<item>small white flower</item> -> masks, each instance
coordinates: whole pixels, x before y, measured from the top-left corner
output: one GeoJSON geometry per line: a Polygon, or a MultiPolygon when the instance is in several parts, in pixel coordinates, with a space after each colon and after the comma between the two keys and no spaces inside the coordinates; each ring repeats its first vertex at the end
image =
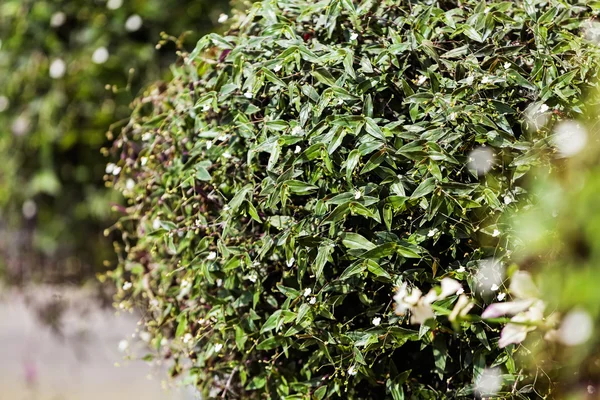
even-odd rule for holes
{"type": "Polygon", "coordinates": [[[282,65],[279,64],[275,66],[273,70],[275,71],[273,72],[278,72],[282,69],[282,65]]]}
{"type": "Polygon", "coordinates": [[[430,230],[429,231],[427,235],[428,237],[432,237],[435,236],[438,231],[438,230],[439,229],[435,228],[430,230]]]}
{"type": "Polygon", "coordinates": [[[492,286],[490,288],[491,291],[497,291],[499,288],[500,287],[496,284],[492,284],[492,286]]]}
{"type": "Polygon", "coordinates": [[[6,111],[5,110],[9,108],[10,103],[9,99],[6,96],[0,95],[0,112],[6,111]]]}
{"type": "Polygon", "coordinates": [[[147,164],[148,158],[149,157],[141,157],[140,161],[141,165],[141,166],[145,166],[147,164]]]}
{"type": "Polygon", "coordinates": [[[115,176],[119,175],[122,170],[122,168],[117,166],[118,167],[115,167],[113,171],[113,175],[115,176]]]}
{"type": "Polygon", "coordinates": [[[183,338],[183,342],[187,344],[188,343],[193,340],[193,336],[189,333],[186,333],[183,338]]]}
{"type": "Polygon", "coordinates": [[[211,106],[209,104],[205,104],[204,106],[203,104],[202,111],[206,112],[210,110],[211,108],[211,106]]]}
{"type": "Polygon", "coordinates": [[[347,371],[350,376],[355,376],[357,373],[356,367],[353,365],[349,367],[347,371]]]}
{"type": "Polygon", "coordinates": [[[207,260],[215,260],[217,256],[217,253],[213,251],[209,252],[209,253],[207,257],[207,260]]]}
{"type": "Polygon", "coordinates": [[[133,286],[131,282],[127,281],[122,285],[123,290],[127,291],[128,290],[133,286]]]}
{"type": "Polygon", "coordinates": [[[308,297],[312,293],[312,289],[310,288],[306,288],[303,293],[304,297],[308,297]]]}
{"type": "Polygon", "coordinates": [[[57,12],[52,15],[50,23],[51,27],[55,27],[54,28],[62,26],[65,22],[66,20],[66,16],[64,12],[60,11],[61,12],[57,12]]]}
{"type": "Polygon", "coordinates": [[[509,69],[511,67],[511,63],[509,62],[507,62],[503,65],[505,69],[509,69]]]}
{"type": "Polygon", "coordinates": [[[129,345],[129,342],[126,340],[124,339],[120,341],[118,345],[118,348],[120,352],[124,352],[128,349],[129,345]]]}
{"type": "Polygon", "coordinates": [[[223,206],[223,210],[224,212],[228,212],[230,210],[230,206],[227,204],[223,206]]]}
{"type": "Polygon", "coordinates": [[[107,8],[111,10],[115,10],[121,7],[123,2],[123,0],[108,0],[107,4],[107,8]]]}
{"type": "Polygon", "coordinates": [[[252,274],[247,276],[248,280],[249,280],[253,283],[255,283],[256,282],[258,277],[257,276],[256,274],[252,274]]]}
{"type": "Polygon", "coordinates": [[[436,300],[446,299],[447,297],[455,294],[463,287],[460,283],[454,279],[446,277],[441,280],[441,292],[439,296],[438,296],[436,300]]]}
{"type": "Polygon", "coordinates": [[[221,155],[225,158],[228,159],[232,158],[232,155],[227,151],[226,151],[221,155]]]}
{"type": "Polygon", "coordinates": [[[221,287],[223,283],[222,279],[217,279],[216,283],[218,287],[221,287]]]}
{"type": "Polygon", "coordinates": [[[464,294],[464,289],[462,286],[461,288],[457,290],[456,294],[459,295],[464,294]]]}
{"type": "Polygon", "coordinates": [[[481,80],[482,85],[483,84],[486,84],[490,82],[490,78],[488,76],[484,76],[481,80]]]}
{"type": "Polygon", "coordinates": [[[498,229],[494,229],[493,233],[492,234],[493,237],[498,237],[500,235],[500,231],[498,229]]]}
{"type": "Polygon", "coordinates": [[[456,120],[457,115],[456,112],[452,112],[449,116],[449,120],[453,121],[456,120]]]}
{"type": "Polygon", "coordinates": [[[297,145],[295,148],[294,153],[296,154],[300,153],[302,149],[301,148],[301,147],[297,145]]]}
{"type": "Polygon", "coordinates": [[[417,83],[418,86],[422,85],[426,82],[427,78],[426,76],[422,75],[421,74],[418,78],[417,83]]]}
{"type": "Polygon", "coordinates": [[[294,135],[299,135],[303,132],[302,128],[298,125],[297,125],[292,129],[291,134],[294,135]]]}
{"type": "Polygon", "coordinates": [[[51,64],[49,70],[49,74],[51,78],[55,79],[59,79],[63,77],[65,75],[66,71],[66,66],[65,62],[61,59],[55,59],[51,64]]]}
{"type": "Polygon", "coordinates": [[[218,23],[223,23],[227,21],[229,17],[227,14],[221,13],[218,18],[218,23]]]}
{"type": "Polygon", "coordinates": [[[207,150],[211,148],[213,144],[213,142],[209,140],[206,142],[206,146],[207,150]]]}
{"type": "Polygon", "coordinates": [[[245,92],[244,94],[244,98],[245,97],[249,99],[252,99],[253,95],[251,92],[245,92]]]}
{"type": "Polygon", "coordinates": [[[506,293],[502,292],[497,295],[497,300],[499,301],[503,301],[505,299],[506,295],[506,293]]]}
{"type": "Polygon", "coordinates": [[[456,271],[456,272],[461,273],[465,272],[466,271],[465,267],[461,265],[456,271]]]}
{"type": "Polygon", "coordinates": [[[125,29],[130,32],[134,32],[140,29],[143,23],[142,19],[139,15],[135,14],[134,14],[127,18],[125,25],[125,29]]]}
{"type": "Polygon", "coordinates": [[[135,187],[135,181],[133,179],[129,178],[126,182],[126,189],[130,191],[132,191],[135,187]]]}
{"type": "Polygon", "coordinates": [[[507,205],[511,204],[513,200],[512,199],[510,196],[504,196],[504,200],[503,198],[505,204],[507,205]]]}
{"type": "Polygon", "coordinates": [[[217,343],[214,348],[216,353],[220,352],[223,347],[223,344],[221,343],[217,343]]]}
{"type": "Polygon", "coordinates": [[[96,64],[101,64],[105,63],[108,59],[109,57],[109,53],[106,47],[98,47],[94,52],[92,56],[92,61],[96,64]]]}
{"type": "Polygon", "coordinates": [[[468,85],[472,85],[474,81],[474,77],[475,76],[471,75],[469,76],[465,79],[465,83],[468,85]]]}
{"type": "Polygon", "coordinates": [[[105,172],[108,174],[112,174],[116,166],[114,163],[108,163],[105,169],[105,172]]]}
{"type": "Polygon", "coordinates": [[[373,318],[372,322],[374,326],[379,326],[381,322],[381,318],[380,317],[377,317],[373,318]]]}
{"type": "Polygon", "coordinates": [[[361,198],[362,196],[362,194],[360,190],[355,190],[354,197],[357,200],[361,198]]]}
{"type": "Polygon", "coordinates": [[[315,304],[317,300],[316,297],[311,297],[311,299],[309,301],[310,304],[313,305],[315,304]]]}
{"type": "Polygon", "coordinates": [[[287,267],[291,268],[294,264],[295,260],[295,258],[293,257],[287,261],[286,262],[287,267]]]}
{"type": "Polygon", "coordinates": [[[539,112],[542,113],[544,113],[548,111],[549,110],[549,106],[545,104],[542,104],[539,108],[539,112]]]}
{"type": "Polygon", "coordinates": [[[355,32],[354,32],[349,36],[351,37],[349,37],[351,41],[353,41],[357,39],[358,38],[358,34],[355,32]]]}

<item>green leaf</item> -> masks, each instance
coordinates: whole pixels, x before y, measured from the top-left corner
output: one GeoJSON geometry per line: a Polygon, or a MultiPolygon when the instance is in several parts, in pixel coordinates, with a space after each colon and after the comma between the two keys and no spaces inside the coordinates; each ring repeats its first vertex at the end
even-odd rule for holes
{"type": "Polygon", "coordinates": [[[385,140],[385,137],[383,133],[380,128],[372,118],[366,117],[365,120],[365,128],[367,132],[368,133],[372,136],[378,139],[385,140]]]}
{"type": "Polygon", "coordinates": [[[427,195],[432,192],[435,188],[435,182],[436,182],[435,178],[431,177],[430,177],[420,183],[419,185],[412,194],[410,198],[415,199],[420,198],[427,195]]]}
{"type": "Polygon", "coordinates": [[[384,257],[389,256],[395,253],[397,245],[393,242],[389,242],[377,246],[374,248],[360,255],[361,258],[366,259],[378,259],[384,257]]]}
{"type": "Polygon", "coordinates": [[[343,236],[342,242],[347,248],[352,249],[371,250],[376,246],[361,235],[356,233],[346,232],[343,236]]]}

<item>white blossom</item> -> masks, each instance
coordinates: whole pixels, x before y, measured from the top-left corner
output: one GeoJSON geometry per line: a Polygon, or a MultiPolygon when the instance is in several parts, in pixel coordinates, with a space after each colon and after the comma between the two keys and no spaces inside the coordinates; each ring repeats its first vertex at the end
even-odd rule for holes
{"type": "Polygon", "coordinates": [[[223,13],[221,13],[218,18],[218,23],[225,23],[229,18],[229,16],[227,14],[223,13]]]}
{"type": "Polygon", "coordinates": [[[209,252],[209,253],[207,257],[207,260],[215,260],[217,256],[217,253],[213,251],[209,252]]]}
{"type": "Polygon", "coordinates": [[[310,304],[313,305],[315,304],[317,300],[316,297],[313,296],[309,301],[310,304]]]}
{"type": "Polygon", "coordinates": [[[193,336],[189,333],[186,333],[183,338],[183,343],[187,343],[186,344],[192,341],[193,340],[193,336]]]}
{"type": "Polygon", "coordinates": [[[134,15],[129,16],[125,23],[125,29],[130,32],[134,32],[138,30],[142,27],[143,21],[141,17],[137,14],[132,14],[134,15]]]}
{"type": "Polygon", "coordinates": [[[130,289],[133,285],[132,282],[127,281],[122,285],[122,289],[126,291],[130,289]]]}
{"type": "Polygon", "coordinates": [[[220,352],[223,347],[223,344],[221,343],[217,343],[214,348],[215,352],[220,352]]]}
{"type": "Polygon", "coordinates": [[[66,16],[64,12],[60,11],[53,14],[50,21],[50,26],[56,28],[62,26],[66,21],[66,16]]]}
{"type": "Polygon", "coordinates": [[[569,312],[563,319],[557,333],[558,340],[564,344],[570,346],[576,346],[584,343],[591,337],[593,329],[593,321],[588,313],[581,309],[576,309],[569,312]]]}
{"type": "Polygon", "coordinates": [[[5,110],[9,108],[10,103],[9,99],[6,96],[0,95],[0,112],[6,111],[5,110]]]}
{"type": "Polygon", "coordinates": [[[252,99],[253,95],[252,92],[245,92],[244,94],[244,98],[245,97],[249,99],[252,99]]]}
{"type": "Polygon", "coordinates": [[[498,237],[500,235],[500,231],[498,229],[494,229],[493,233],[492,234],[493,237],[498,237]]]}
{"type": "Polygon", "coordinates": [[[282,69],[282,65],[278,64],[273,68],[274,72],[278,72],[282,69]]]}
{"type": "Polygon", "coordinates": [[[555,134],[553,142],[562,157],[569,157],[578,153],[584,149],[587,143],[588,135],[586,130],[580,123],[573,121],[562,121],[555,128],[555,134]]]}
{"type": "Polygon", "coordinates": [[[357,189],[358,190],[355,190],[354,194],[354,198],[357,200],[361,198],[362,196],[362,195],[361,191],[357,189]]]}
{"type": "Polygon", "coordinates": [[[127,340],[123,339],[118,344],[118,348],[120,352],[124,352],[128,349],[129,345],[129,343],[127,340]]]}
{"type": "Polygon", "coordinates": [[[55,79],[59,79],[63,77],[65,75],[66,71],[66,66],[65,62],[61,59],[55,59],[51,64],[49,70],[49,74],[51,78],[55,79]]]}
{"type": "Polygon", "coordinates": [[[297,145],[295,148],[294,153],[296,154],[300,153],[302,149],[301,148],[301,147],[297,145]]]}
{"type": "Polygon", "coordinates": [[[350,40],[353,41],[357,39],[358,38],[358,34],[355,32],[353,32],[350,36],[350,40]]]}
{"type": "Polygon", "coordinates": [[[421,86],[422,85],[426,82],[427,78],[427,77],[423,75],[419,75],[418,79],[417,80],[417,85],[421,86]]]}
{"type": "Polygon", "coordinates": [[[310,288],[306,288],[303,293],[304,297],[308,297],[312,293],[312,289],[310,288]]]}
{"type": "Polygon", "coordinates": [[[347,371],[350,376],[353,376],[357,374],[357,371],[355,366],[353,365],[349,367],[347,371]]]}
{"type": "Polygon", "coordinates": [[[381,318],[379,317],[374,317],[372,321],[373,325],[375,326],[379,326],[381,322],[381,318]]]}
{"type": "Polygon", "coordinates": [[[98,47],[94,52],[92,56],[92,61],[96,64],[101,64],[105,63],[108,59],[109,57],[109,53],[106,47],[98,47]]]}
{"type": "Polygon", "coordinates": [[[121,7],[123,2],[123,0],[108,0],[107,4],[107,8],[111,10],[115,10],[121,7]]]}

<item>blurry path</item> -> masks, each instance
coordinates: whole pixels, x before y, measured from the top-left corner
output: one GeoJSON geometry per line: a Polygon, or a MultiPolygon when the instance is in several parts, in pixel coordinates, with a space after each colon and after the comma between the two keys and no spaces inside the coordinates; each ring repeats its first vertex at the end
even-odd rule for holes
{"type": "MultiPolygon", "coordinates": [[[[81,290],[36,288],[31,292],[35,302],[47,303],[47,299],[62,299],[61,303],[67,306],[62,318],[62,336],[53,334],[48,326],[41,323],[33,310],[25,305],[25,297],[15,291],[0,291],[0,400],[129,400],[133,399],[156,400],[173,400],[192,399],[195,397],[178,389],[162,390],[161,380],[165,378],[164,372],[153,370],[144,361],[123,361],[123,354],[118,350],[120,340],[130,336],[135,331],[137,320],[131,315],[116,316],[112,309],[102,310],[89,299],[87,294],[81,290]],[[152,379],[147,378],[152,373],[152,379]]],[[[53,310],[45,310],[42,314],[47,317],[53,310]]],[[[136,355],[143,356],[143,350],[139,350],[136,355]]]]}

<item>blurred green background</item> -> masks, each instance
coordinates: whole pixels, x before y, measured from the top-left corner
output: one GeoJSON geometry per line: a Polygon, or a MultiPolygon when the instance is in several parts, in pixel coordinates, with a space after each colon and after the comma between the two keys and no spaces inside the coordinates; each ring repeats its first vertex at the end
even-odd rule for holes
{"type": "Polygon", "coordinates": [[[106,133],[112,125],[125,121],[130,112],[129,104],[144,86],[157,80],[168,78],[170,64],[176,61],[175,37],[156,47],[162,32],[178,37],[185,31],[192,30],[177,43],[186,48],[193,47],[198,38],[207,32],[220,29],[226,21],[229,5],[225,0],[4,0],[0,4],[0,160],[0,276],[13,283],[36,281],[79,281],[102,269],[103,261],[113,258],[112,244],[101,234],[116,216],[111,216],[109,203],[119,203],[116,194],[104,188],[103,177],[107,161],[99,150],[109,142],[106,133]]]}

